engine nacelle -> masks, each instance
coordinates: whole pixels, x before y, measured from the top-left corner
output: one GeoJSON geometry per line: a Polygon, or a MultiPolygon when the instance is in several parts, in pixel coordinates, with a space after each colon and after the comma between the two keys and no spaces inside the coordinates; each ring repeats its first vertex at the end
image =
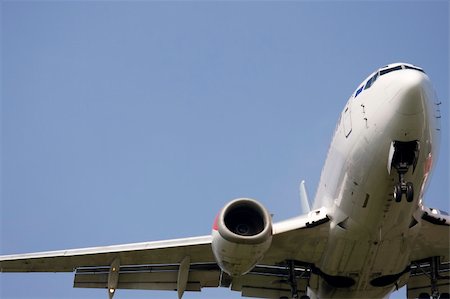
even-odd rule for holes
{"type": "Polygon", "coordinates": [[[212,249],[216,260],[222,270],[232,276],[237,276],[245,274],[251,270],[262,258],[271,245],[272,237],[272,225],[271,216],[261,204],[255,200],[246,198],[241,198],[232,201],[225,206],[217,216],[213,226],[212,237],[212,249]]]}

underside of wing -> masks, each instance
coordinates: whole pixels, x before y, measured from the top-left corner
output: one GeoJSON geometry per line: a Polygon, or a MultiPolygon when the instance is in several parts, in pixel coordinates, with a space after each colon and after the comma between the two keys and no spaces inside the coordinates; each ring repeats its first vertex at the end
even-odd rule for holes
{"type": "MultiPolygon", "coordinates": [[[[289,298],[293,294],[305,294],[314,264],[322,254],[328,235],[329,219],[324,210],[317,210],[305,215],[273,224],[272,241],[263,258],[244,275],[231,276],[224,271],[213,252],[214,237],[207,236],[161,241],[45,252],[0,256],[0,272],[75,272],[74,287],[107,289],[111,298],[116,289],[175,290],[180,298],[185,291],[199,291],[205,287],[225,287],[241,292],[244,297],[279,298],[284,296],[289,298]]],[[[236,243],[237,257],[240,252],[240,245],[236,243]]],[[[221,252],[220,245],[216,248],[221,252]]]]}
{"type": "Polygon", "coordinates": [[[218,287],[221,276],[221,271],[216,263],[187,263],[185,258],[181,263],[175,264],[156,264],[150,265],[120,266],[118,276],[117,286],[113,287],[109,284],[111,271],[111,267],[84,267],[76,269],[74,283],[74,287],[83,288],[95,288],[155,290],[161,290],[178,291],[181,293],[185,291],[200,291],[205,287],[218,287]]]}
{"type": "Polygon", "coordinates": [[[443,261],[449,261],[450,249],[450,217],[447,213],[434,209],[423,207],[423,211],[421,225],[418,237],[416,239],[412,253],[411,260],[422,260],[434,256],[440,256],[443,261]]]}
{"type": "Polygon", "coordinates": [[[146,242],[120,245],[53,251],[27,254],[7,255],[0,257],[0,272],[73,272],[76,268],[85,267],[91,267],[110,266],[114,260],[120,260],[120,265],[131,265],[180,263],[185,256],[191,256],[191,263],[200,262],[214,262],[214,258],[211,251],[211,236],[204,236],[200,237],[188,238],[153,242],[146,242]]]}
{"type": "Polygon", "coordinates": [[[172,240],[87,248],[4,256],[0,256],[0,272],[75,272],[74,287],[91,288],[101,288],[108,289],[109,296],[112,297],[117,289],[177,290],[180,298],[185,291],[200,291],[202,287],[214,287],[218,286],[221,271],[215,262],[211,249],[211,236],[198,237],[172,240]]]}
{"type": "MultiPolygon", "coordinates": [[[[412,254],[412,262],[411,266],[410,277],[407,283],[407,298],[423,298],[429,296],[440,294],[450,294],[450,288],[450,218],[447,213],[434,209],[423,207],[422,212],[422,219],[419,234],[415,242],[412,254]]],[[[439,297],[443,299],[449,297],[439,297]]]]}
{"type": "Polygon", "coordinates": [[[422,298],[428,296],[428,299],[431,295],[441,294],[440,298],[449,298],[441,295],[443,294],[450,294],[450,262],[446,261],[441,261],[440,257],[434,257],[418,261],[414,261],[411,266],[410,276],[407,283],[407,298],[409,299],[422,298]]]}
{"type": "Polygon", "coordinates": [[[330,218],[328,216],[325,209],[319,209],[310,212],[310,213],[274,224],[274,238],[271,247],[263,259],[262,263],[267,264],[278,264],[287,260],[293,260],[308,264],[314,264],[318,263],[325,249],[328,239],[330,218]]]}
{"type": "Polygon", "coordinates": [[[322,255],[327,243],[329,228],[329,218],[324,209],[318,209],[307,214],[274,224],[274,234],[272,244],[262,261],[251,271],[247,274],[239,277],[233,278],[231,286],[231,290],[240,291],[244,297],[272,298],[292,298],[294,294],[298,296],[306,295],[307,287],[310,283],[310,279],[314,276],[315,265],[319,260],[322,255]]]}
{"type": "Polygon", "coordinates": [[[272,298],[291,298],[294,292],[299,297],[306,294],[308,283],[311,276],[311,269],[305,266],[299,265],[291,261],[283,265],[276,266],[258,265],[250,272],[247,274],[239,277],[233,278],[230,286],[232,290],[241,292],[243,297],[272,298]]]}

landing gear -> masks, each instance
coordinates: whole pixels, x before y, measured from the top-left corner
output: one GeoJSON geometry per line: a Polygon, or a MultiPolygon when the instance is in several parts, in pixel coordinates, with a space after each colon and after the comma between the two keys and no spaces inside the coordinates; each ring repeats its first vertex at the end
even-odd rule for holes
{"type": "Polygon", "coordinates": [[[427,293],[420,293],[418,297],[418,299],[429,299],[431,298],[436,299],[434,298],[439,299],[448,299],[450,298],[450,294],[448,293],[443,293],[439,295],[437,296],[439,297],[429,297],[431,296],[427,293]]]}
{"type": "Polygon", "coordinates": [[[297,280],[295,273],[295,263],[292,259],[291,261],[288,261],[289,276],[288,281],[290,285],[291,289],[291,294],[293,299],[298,299],[297,280]]]}
{"type": "Polygon", "coordinates": [[[425,275],[429,278],[430,282],[430,292],[424,292],[419,294],[418,299],[446,299],[450,298],[449,293],[445,292],[439,293],[438,282],[440,280],[448,280],[450,277],[448,276],[441,276],[441,273],[445,273],[449,270],[440,262],[440,257],[436,256],[429,259],[413,263],[411,269],[411,274],[413,277],[417,275],[425,275]]]}
{"type": "MultiPolygon", "coordinates": [[[[294,260],[287,260],[286,263],[287,261],[288,278],[287,282],[290,286],[291,290],[291,298],[294,299],[310,299],[310,297],[306,295],[303,295],[299,297],[299,291],[297,285],[298,281],[297,280],[303,275],[298,276],[296,275],[295,262],[294,260]]],[[[305,290],[301,290],[305,292],[307,291],[305,290]]]]}
{"type": "Polygon", "coordinates": [[[407,202],[412,202],[414,198],[414,192],[413,183],[405,181],[405,176],[412,165],[413,171],[414,172],[418,157],[419,151],[419,145],[417,141],[405,142],[395,141],[392,143],[391,150],[392,154],[391,167],[395,168],[398,174],[398,183],[394,187],[393,193],[393,197],[396,202],[401,202],[402,196],[405,195],[407,202]]]}
{"type": "Polygon", "coordinates": [[[411,202],[413,201],[414,193],[413,184],[411,182],[407,182],[409,183],[406,183],[406,198],[407,202],[411,202]]]}
{"type": "Polygon", "coordinates": [[[401,201],[402,193],[403,195],[402,191],[401,186],[402,185],[398,184],[394,186],[394,190],[393,195],[394,199],[396,202],[400,202],[401,201]]]}
{"type": "Polygon", "coordinates": [[[437,285],[438,280],[440,277],[439,273],[440,261],[440,257],[436,256],[438,257],[432,257],[431,260],[430,265],[431,271],[430,275],[431,289],[431,295],[433,299],[435,299],[439,298],[439,291],[437,285]]]}
{"type": "Polygon", "coordinates": [[[397,202],[401,202],[402,196],[404,194],[405,194],[407,202],[412,202],[414,198],[414,191],[413,184],[410,182],[405,182],[407,183],[401,181],[401,182],[394,186],[394,190],[393,195],[395,201],[397,202]]]}

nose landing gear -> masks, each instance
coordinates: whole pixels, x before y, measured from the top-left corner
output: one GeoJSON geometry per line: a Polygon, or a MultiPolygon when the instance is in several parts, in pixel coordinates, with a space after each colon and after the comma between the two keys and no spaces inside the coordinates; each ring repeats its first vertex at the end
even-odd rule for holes
{"type": "Polygon", "coordinates": [[[414,191],[413,184],[410,182],[405,182],[404,175],[405,174],[407,170],[404,172],[397,169],[399,174],[399,183],[394,186],[394,191],[393,195],[396,202],[400,202],[402,198],[402,195],[405,194],[407,202],[412,202],[414,198],[414,191]]]}
{"type": "Polygon", "coordinates": [[[391,151],[392,155],[390,156],[391,168],[395,168],[398,174],[398,183],[394,187],[393,197],[396,202],[401,202],[403,194],[405,195],[407,202],[412,202],[414,198],[414,192],[413,183],[405,181],[405,176],[411,166],[413,167],[413,172],[414,172],[417,162],[419,154],[419,145],[418,141],[400,142],[402,141],[393,141],[391,147],[391,151]]]}

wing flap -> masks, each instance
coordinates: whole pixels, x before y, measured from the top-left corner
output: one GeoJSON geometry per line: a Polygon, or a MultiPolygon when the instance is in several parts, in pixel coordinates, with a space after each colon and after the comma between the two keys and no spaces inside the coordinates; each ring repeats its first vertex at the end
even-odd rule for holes
{"type": "MultiPolygon", "coordinates": [[[[241,292],[243,297],[274,298],[290,298],[292,294],[290,281],[292,280],[291,273],[287,266],[272,266],[258,265],[249,273],[243,276],[233,278],[231,288],[232,290],[241,292]]],[[[304,267],[297,266],[292,270],[295,276],[296,286],[299,295],[305,295],[310,275],[310,270],[304,267]]]]}
{"type": "MultiPolygon", "coordinates": [[[[160,273],[159,274],[151,273],[135,273],[121,274],[117,289],[129,289],[152,290],[164,290],[177,291],[177,279],[176,274],[168,273],[164,274],[160,273]]],[[[107,274],[99,275],[90,274],[88,275],[75,275],[74,287],[79,288],[100,288],[107,289],[108,276],[107,274]]],[[[186,291],[200,291],[202,287],[213,287],[218,285],[208,285],[208,283],[203,283],[197,280],[200,278],[193,276],[192,281],[188,281],[186,285],[186,291]]],[[[216,282],[218,283],[218,279],[219,275],[215,275],[217,278],[216,282]]]]}
{"type": "MultiPolygon", "coordinates": [[[[177,290],[178,276],[180,264],[170,264],[168,265],[151,265],[129,266],[121,266],[119,272],[119,280],[117,288],[122,289],[162,290],[177,290]]],[[[204,287],[218,287],[220,278],[220,268],[214,263],[207,263],[203,264],[191,264],[185,291],[199,291],[204,287]]],[[[108,283],[109,267],[90,267],[88,268],[80,268],[76,270],[74,283],[74,287],[85,288],[107,288],[108,283]]]]}
{"type": "Polygon", "coordinates": [[[241,293],[243,297],[264,298],[288,298],[292,295],[291,294],[290,290],[286,289],[273,288],[267,287],[258,287],[260,288],[246,286],[242,288],[241,293]]]}

